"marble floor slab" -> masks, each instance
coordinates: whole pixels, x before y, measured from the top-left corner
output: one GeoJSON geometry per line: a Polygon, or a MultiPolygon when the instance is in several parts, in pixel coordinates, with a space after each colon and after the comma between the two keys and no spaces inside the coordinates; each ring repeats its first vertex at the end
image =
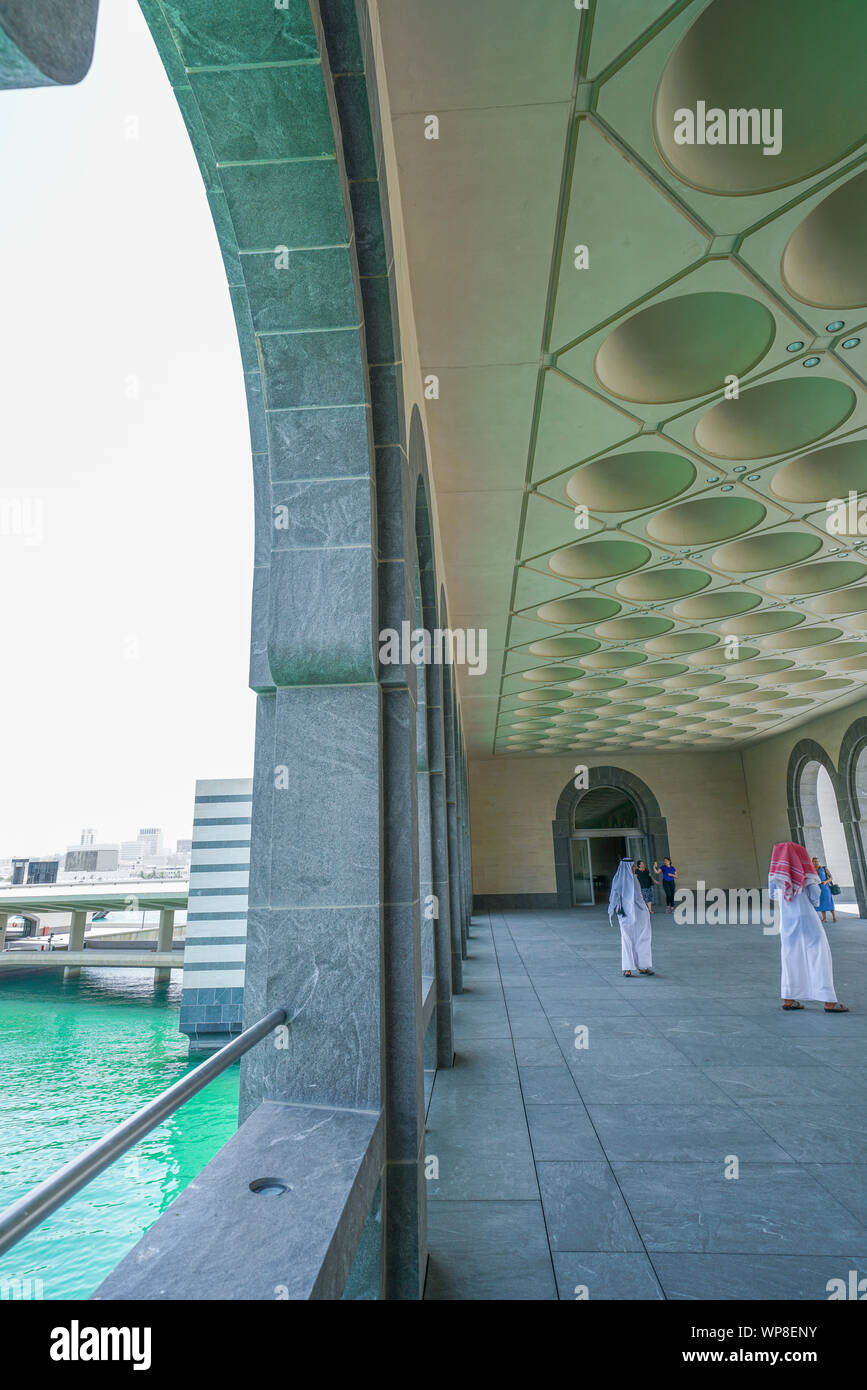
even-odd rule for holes
{"type": "Polygon", "coordinates": [[[427,1182],[430,1256],[425,1298],[436,1300],[826,1300],[831,1280],[867,1277],[867,924],[855,919],[838,924],[832,945],[836,978],[852,1012],[827,1019],[816,1004],[795,1015],[782,1013],[779,1000],[779,941],[756,928],[678,927],[670,917],[654,917],[654,976],[625,980],[620,971],[619,940],[598,909],[493,912],[474,916],[464,974],[466,988],[455,1007],[456,1066],[435,1074],[428,1113],[427,1152],[438,1160],[427,1182]]]}

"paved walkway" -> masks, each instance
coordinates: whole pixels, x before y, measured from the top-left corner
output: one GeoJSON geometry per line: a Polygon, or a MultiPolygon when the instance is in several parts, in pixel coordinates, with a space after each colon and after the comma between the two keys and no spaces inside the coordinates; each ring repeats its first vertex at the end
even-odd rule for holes
{"type": "Polygon", "coordinates": [[[431,1256],[425,1297],[442,1300],[573,1299],[582,1285],[591,1299],[828,1299],[827,1280],[867,1273],[867,923],[849,919],[829,928],[838,994],[853,1012],[828,1018],[817,1003],[800,1013],[783,1013],[779,1004],[779,942],[759,927],[679,927],[658,911],[654,918],[654,977],[622,978],[618,935],[600,910],[488,913],[475,916],[463,996],[455,1001],[458,1058],[454,1069],[436,1074],[428,1118],[428,1154],[438,1158],[440,1176],[427,1182],[431,1256]]]}

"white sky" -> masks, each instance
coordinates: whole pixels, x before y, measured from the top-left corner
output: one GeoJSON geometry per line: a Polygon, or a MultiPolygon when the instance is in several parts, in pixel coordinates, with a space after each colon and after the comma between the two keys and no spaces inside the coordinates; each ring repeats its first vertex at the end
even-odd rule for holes
{"type": "Polygon", "coordinates": [[[250,452],[240,361],[223,268],[200,176],[173,96],[136,0],[101,5],[95,62],[84,82],[73,88],[0,93],[0,590],[3,594],[0,693],[0,856],[43,853],[77,842],[82,826],[96,827],[98,839],[130,838],[141,825],[161,825],[171,839],[190,835],[195,778],[252,776],[254,698],[247,686],[252,549],[252,496],[250,452]],[[139,400],[127,399],[129,376],[139,378],[139,400]],[[138,139],[127,138],[130,116],[138,119],[138,139]]]}

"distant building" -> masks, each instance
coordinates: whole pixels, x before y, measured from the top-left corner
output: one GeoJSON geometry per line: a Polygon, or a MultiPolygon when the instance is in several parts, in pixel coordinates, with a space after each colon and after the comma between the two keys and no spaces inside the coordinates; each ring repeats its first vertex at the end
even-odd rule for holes
{"type": "Polygon", "coordinates": [[[64,872],[69,873],[101,873],[117,871],[119,862],[119,853],[117,845],[92,845],[87,848],[72,848],[66,852],[64,860],[64,872]]]}
{"type": "Polygon", "coordinates": [[[176,843],[176,854],[191,854],[193,841],[190,839],[178,839],[176,843]]]}
{"type": "Polygon", "coordinates": [[[59,859],[52,859],[48,860],[19,860],[13,861],[13,884],[24,883],[24,868],[26,865],[26,884],[40,885],[56,883],[59,869],[59,859]],[[20,872],[20,877],[14,876],[20,872]]]}
{"type": "Polygon", "coordinates": [[[141,856],[148,859],[157,858],[162,855],[162,829],[157,827],[148,827],[139,829],[137,839],[141,856]]]}
{"type": "Polygon", "coordinates": [[[94,846],[95,836],[95,830],[90,828],[86,828],[81,831],[80,846],[85,848],[94,846]]]}

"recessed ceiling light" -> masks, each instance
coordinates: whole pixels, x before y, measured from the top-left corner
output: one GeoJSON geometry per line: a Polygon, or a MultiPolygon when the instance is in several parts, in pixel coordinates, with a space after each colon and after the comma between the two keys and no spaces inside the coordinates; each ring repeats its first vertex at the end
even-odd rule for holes
{"type": "Polygon", "coordinates": [[[723,492],[729,492],[733,490],[733,485],[727,484],[722,486],[720,490],[723,492]]]}
{"type": "Polygon", "coordinates": [[[842,348],[849,350],[854,348],[860,344],[861,339],[857,337],[853,337],[845,340],[842,344],[842,348]]]}
{"type": "Polygon", "coordinates": [[[747,477],[749,481],[757,481],[761,479],[761,475],[757,474],[751,474],[747,477]]]}
{"type": "Polygon", "coordinates": [[[746,465],[740,465],[734,468],[734,472],[739,474],[746,472],[746,465]]]}
{"type": "Polygon", "coordinates": [[[796,352],[802,350],[806,344],[802,341],[795,341],[787,345],[787,352],[796,352]]]}
{"type": "Polygon", "coordinates": [[[819,356],[810,356],[812,357],[805,358],[802,364],[803,368],[813,368],[819,364],[820,360],[819,356]]]}
{"type": "Polygon", "coordinates": [[[834,333],[842,330],[845,325],[843,321],[833,321],[826,325],[826,331],[834,333]]]}
{"type": "Polygon", "coordinates": [[[720,481],[720,475],[715,475],[706,477],[706,481],[711,484],[716,483],[720,481]]]}

